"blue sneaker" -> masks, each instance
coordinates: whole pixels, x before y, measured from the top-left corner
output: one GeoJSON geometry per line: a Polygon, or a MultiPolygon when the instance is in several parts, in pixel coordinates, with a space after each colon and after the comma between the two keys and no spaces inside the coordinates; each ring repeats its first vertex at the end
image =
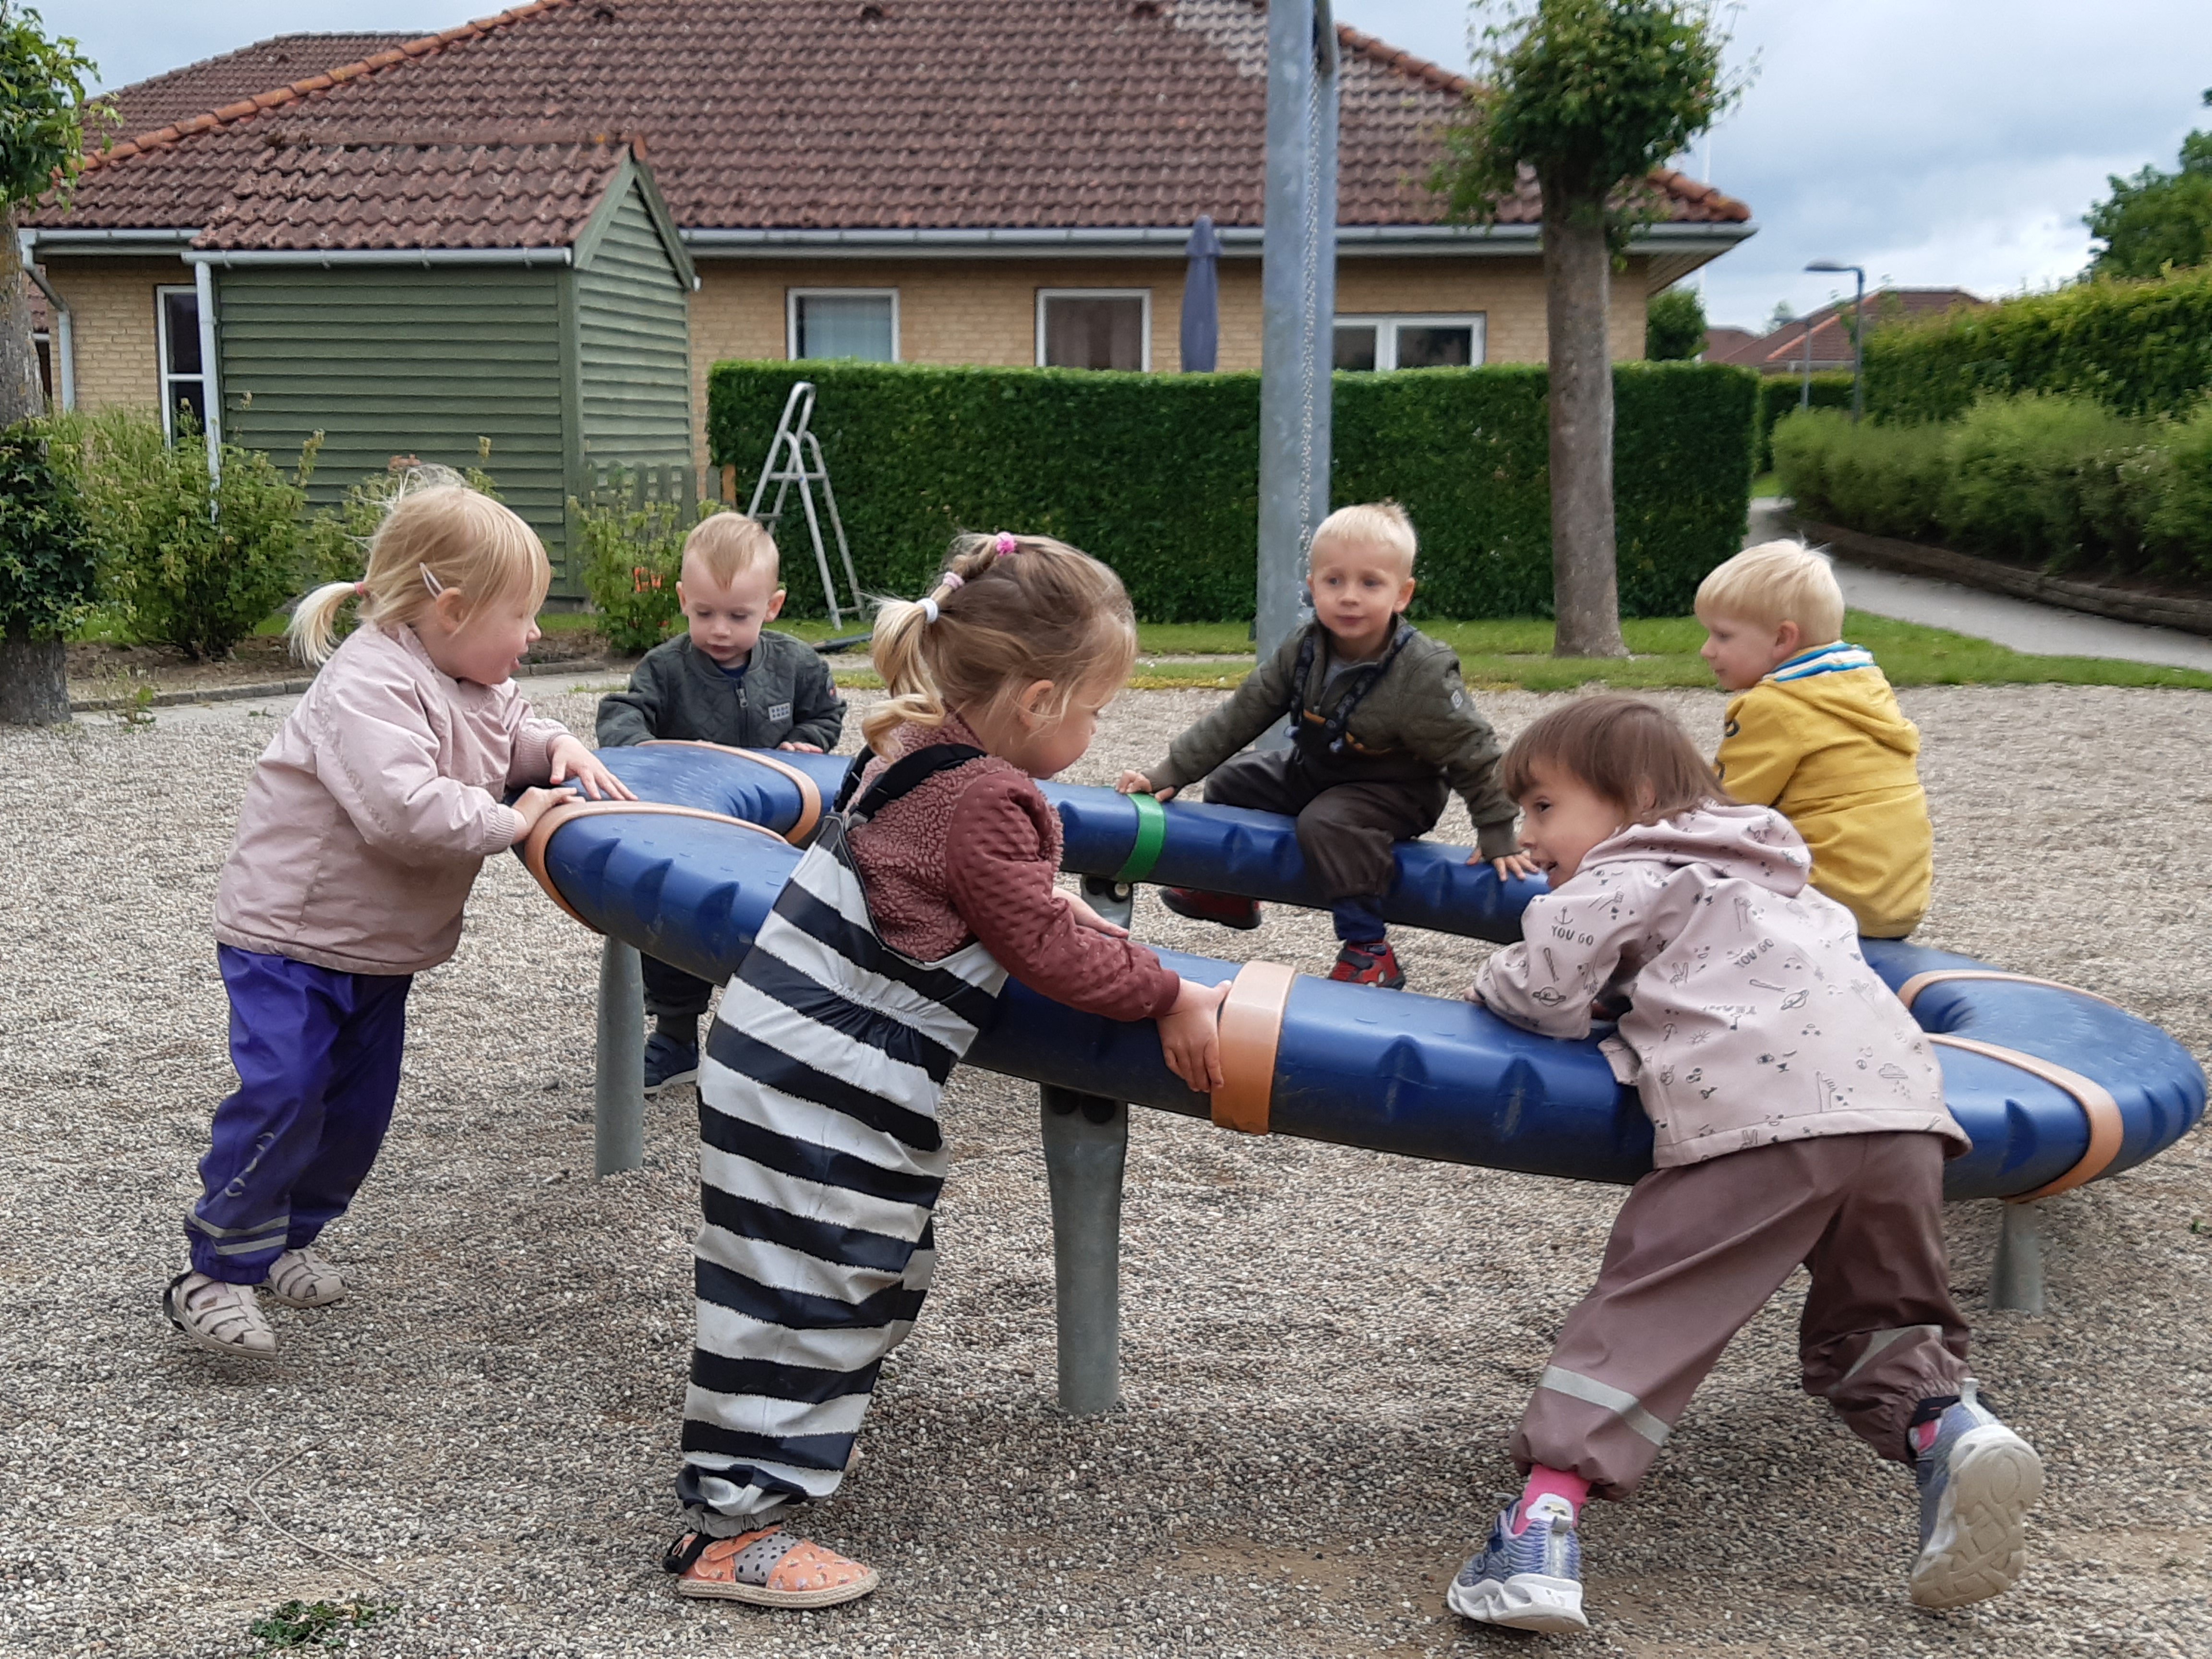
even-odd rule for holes
{"type": "Polygon", "coordinates": [[[1589,1629],[1582,1605],[1580,1547],[1572,1507],[1562,1498],[1546,1494],[1529,1506],[1523,1531],[1513,1532],[1519,1504],[1499,1514],[1486,1547],[1462,1567],[1447,1593],[1449,1609],[1472,1620],[1533,1632],[1563,1633],[1589,1629]]]}
{"type": "Polygon", "coordinates": [[[647,1036],[643,1055],[644,1091],[648,1096],[659,1094],[665,1087],[695,1080],[698,1075],[699,1051],[696,1043],[686,1044],[657,1031],[647,1036]]]}
{"type": "Polygon", "coordinates": [[[1994,1596],[2012,1587],[2025,1569],[2024,1516],[2042,1494],[2043,1470],[2036,1452],[1977,1401],[1977,1383],[1966,1379],[1960,1400],[1942,1412],[1934,1443],[1915,1461],[1921,1508],[1921,1548],[1910,1575],[1911,1600],[1919,1606],[1947,1609],[1994,1596]]]}

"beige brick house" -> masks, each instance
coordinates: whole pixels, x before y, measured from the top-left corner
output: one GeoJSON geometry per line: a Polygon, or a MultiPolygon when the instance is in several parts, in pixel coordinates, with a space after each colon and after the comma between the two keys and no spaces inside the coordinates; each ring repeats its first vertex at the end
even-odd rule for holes
{"type": "MultiPolygon", "coordinates": [[[[714,360],[858,356],[922,362],[1176,370],[1186,239],[1197,216],[1211,215],[1221,236],[1219,368],[1258,367],[1266,14],[1261,0],[541,0],[426,39],[372,35],[283,37],[119,91],[123,140],[88,169],[70,208],[28,216],[28,249],[67,309],[54,323],[57,392],[80,405],[204,404],[201,310],[219,313],[219,272],[245,257],[193,247],[237,180],[271,142],[437,143],[617,135],[649,160],[699,277],[690,304],[690,347],[702,465],[704,375],[714,360]]],[[[1547,332],[1533,182],[1490,228],[1449,228],[1424,180],[1466,86],[1449,72],[1345,28],[1336,358],[1354,370],[1542,360],[1547,332]]],[[[1707,185],[1659,173],[1666,216],[1638,236],[1613,288],[1613,346],[1619,357],[1642,356],[1646,299],[1753,234],[1748,209],[1707,185]]],[[[459,205],[437,247],[500,256],[459,205]]],[[[310,246],[264,258],[368,258],[310,246]]]]}

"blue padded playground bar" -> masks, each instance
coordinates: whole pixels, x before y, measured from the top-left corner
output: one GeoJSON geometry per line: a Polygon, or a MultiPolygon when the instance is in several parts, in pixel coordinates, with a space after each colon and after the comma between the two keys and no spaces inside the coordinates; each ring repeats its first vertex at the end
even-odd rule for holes
{"type": "MultiPolygon", "coordinates": [[[[1277,1133],[1419,1157],[1573,1179],[1629,1183],[1650,1167],[1650,1128],[1633,1091],[1617,1085],[1595,1042],[1563,1042],[1528,1034],[1467,1003],[1283,974],[1283,970],[1163,951],[1167,964],[1194,980],[1257,984],[1270,973],[1279,997],[1252,999],[1243,1019],[1272,1026],[1234,1088],[1247,1103],[1237,1112],[1185,1089],[1164,1066],[1154,1028],[1083,1015],[1011,981],[969,1063],[1047,1085],[1277,1133]]],[[[1868,941],[1867,957],[1937,1038],[1948,1103],[1975,1145],[1947,1168],[1952,1198],[2014,1197],[2131,1167],[2174,1143],[2204,1111],[2205,1078],[2185,1048],[2160,1029],[2086,993],[2004,975],[1971,959],[1902,944],[1868,941]]],[[[602,803],[534,836],[526,856],[556,900],[592,927],[711,981],[732,974],[799,854],[780,834],[812,827],[801,775],[826,799],[846,763],[805,756],[752,757],[695,745],[669,744],[606,751],[604,757],[658,812],[602,803]]],[[[1267,814],[1170,805],[1152,878],[1297,902],[1304,878],[1290,822],[1267,814]]],[[[1126,868],[1136,811],[1109,790],[1052,787],[1068,830],[1068,866],[1111,876],[1126,868]]],[[[1540,885],[1501,884],[1484,867],[1455,877],[1476,913],[1466,933],[1498,928],[1540,885]]]]}

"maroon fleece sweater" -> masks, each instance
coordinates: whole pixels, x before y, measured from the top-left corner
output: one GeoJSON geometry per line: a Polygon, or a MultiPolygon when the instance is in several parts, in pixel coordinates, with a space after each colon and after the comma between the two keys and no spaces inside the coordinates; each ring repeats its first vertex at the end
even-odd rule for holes
{"type": "MultiPolygon", "coordinates": [[[[941,958],[975,938],[1010,974],[1044,996],[1084,1011],[1123,1021],[1158,1018],[1170,1010],[1181,983],[1150,949],[1079,926],[1054,884],[1062,845],[1058,817],[1030,777],[1003,759],[988,757],[933,776],[853,831],[849,844],[882,938],[896,950],[921,961],[941,958]]],[[[902,725],[885,744],[890,760],[937,742],[982,746],[966,723],[953,714],[939,729],[902,725]]],[[[861,790],[872,786],[888,762],[878,759],[865,772],[861,790]]]]}

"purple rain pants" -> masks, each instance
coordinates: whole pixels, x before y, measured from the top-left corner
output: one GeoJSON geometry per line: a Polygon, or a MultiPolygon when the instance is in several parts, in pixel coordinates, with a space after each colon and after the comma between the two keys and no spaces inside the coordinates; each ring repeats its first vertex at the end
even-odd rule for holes
{"type": "Polygon", "coordinates": [[[204,1192],[185,1222],[194,1269],[220,1281],[258,1285],[283,1249],[304,1248],[346,1209],[374,1161],[392,1116],[400,1075],[405,1003],[412,975],[355,974],[220,945],[219,963],[231,1004],[230,1050],[240,1086],[215,1110],[210,1150],[199,1166],[204,1192]]]}

